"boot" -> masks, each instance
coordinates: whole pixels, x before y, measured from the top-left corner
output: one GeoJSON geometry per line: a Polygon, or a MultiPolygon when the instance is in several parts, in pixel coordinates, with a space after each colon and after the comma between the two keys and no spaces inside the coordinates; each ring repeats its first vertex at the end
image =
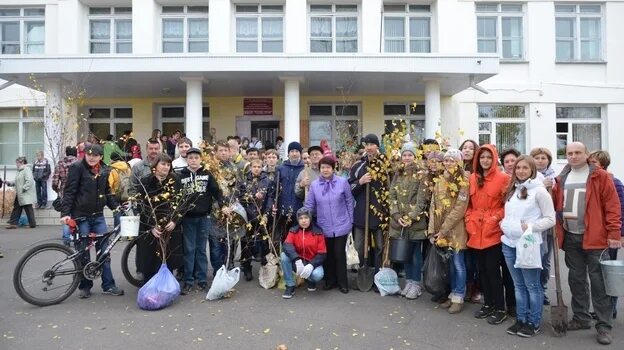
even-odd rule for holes
{"type": "Polygon", "coordinates": [[[401,296],[405,296],[409,291],[412,287],[413,280],[406,280],[406,282],[405,286],[403,290],[401,290],[400,294],[401,296]]]}
{"type": "Polygon", "coordinates": [[[451,314],[456,314],[462,311],[463,307],[464,298],[459,296],[453,295],[451,298],[451,304],[449,308],[448,309],[448,313],[451,314]]]}

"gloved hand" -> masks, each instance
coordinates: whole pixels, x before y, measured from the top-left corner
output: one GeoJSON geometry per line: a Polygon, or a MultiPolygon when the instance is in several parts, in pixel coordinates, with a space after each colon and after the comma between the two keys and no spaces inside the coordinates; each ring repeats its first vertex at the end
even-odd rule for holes
{"type": "Polygon", "coordinates": [[[304,271],[304,266],[302,261],[303,260],[299,259],[295,262],[296,272],[296,274],[300,276],[301,276],[303,269],[304,271]]]}
{"type": "Polygon", "coordinates": [[[307,264],[303,269],[303,270],[300,275],[301,277],[305,279],[309,278],[314,269],[314,266],[311,264],[307,264]]]}

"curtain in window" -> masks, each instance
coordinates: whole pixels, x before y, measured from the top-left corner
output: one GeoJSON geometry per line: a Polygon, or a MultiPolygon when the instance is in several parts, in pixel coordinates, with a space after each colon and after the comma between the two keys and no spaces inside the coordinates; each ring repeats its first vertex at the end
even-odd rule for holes
{"type": "Polygon", "coordinates": [[[526,145],[526,138],[525,123],[496,123],[496,145],[499,151],[502,152],[507,149],[514,148],[521,152],[521,153],[525,153],[526,145]]]}
{"type": "Polygon", "coordinates": [[[385,51],[386,52],[405,52],[405,17],[385,17],[384,20],[385,51]]]}
{"type": "Polygon", "coordinates": [[[575,18],[556,18],[556,58],[559,60],[570,60],[574,59],[574,52],[575,18]]]}
{"type": "MultiPolygon", "coordinates": [[[[0,122],[0,164],[14,164],[16,156],[20,154],[19,149],[19,127],[18,122],[0,122]]],[[[43,141],[43,136],[41,138],[43,141]]]]}
{"type": "Polygon", "coordinates": [[[19,22],[2,22],[4,23],[0,23],[1,37],[0,39],[4,42],[5,41],[15,41],[19,42],[20,38],[19,31],[19,22]]]}
{"type": "Polygon", "coordinates": [[[601,137],[601,124],[581,124],[573,123],[572,126],[572,140],[582,142],[587,148],[590,152],[594,150],[598,150],[602,148],[601,137]]]}
{"type": "Polygon", "coordinates": [[[522,58],[522,35],[523,37],[522,21],[522,17],[502,17],[502,57],[510,59],[518,59],[522,58]]]}
{"type": "Polygon", "coordinates": [[[600,47],[601,25],[600,18],[581,18],[580,21],[581,49],[581,60],[594,60],[600,58],[600,47]]]}
{"type": "Polygon", "coordinates": [[[132,21],[130,20],[117,20],[115,21],[116,33],[116,38],[119,40],[131,40],[132,38],[132,21]]]}
{"type": "Polygon", "coordinates": [[[44,45],[45,39],[44,22],[26,22],[26,53],[33,54],[40,54],[44,53],[44,45]]]}
{"type": "Polygon", "coordinates": [[[336,52],[357,52],[357,17],[337,17],[336,20],[336,52]],[[350,38],[348,40],[338,38],[350,38]]]}
{"type": "Polygon", "coordinates": [[[91,21],[91,39],[98,40],[110,40],[110,23],[109,19],[104,21],[91,21]]]}
{"type": "Polygon", "coordinates": [[[182,39],[183,35],[183,20],[179,19],[172,20],[163,20],[163,38],[170,39],[182,39]]]}
{"type": "Polygon", "coordinates": [[[247,38],[245,39],[257,38],[258,34],[258,29],[257,18],[237,18],[236,22],[237,32],[237,38],[247,38]]]}
{"type": "Polygon", "coordinates": [[[43,124],[38,122],[23,123],[24,130],[23,141],[23,154],[27,155],[31,155],[43,150],[43,143],[44,135],[43,124]]]}
{"type": "Polygon", "coordinates": [[[430,20],[427,18],[411,18],[410,21],[410,52],[426,53],[431,52],[430,41],[430,20]]]}
{"type": "Polygon", "coordinates": [[[477,20],[478,33],[477,31],[478,39],[478,52],[483,53],[497,53],[497,45],[496,40],[497,32],[496,27],[497,17],[478,17],[477,20]]]}
{"type": "Polygon", "coordinates": [[[262,45],[262,52],[283,52],[283,18],[262,18],[262,36],[263,40],[262,45]]]}
{"type": "Polygon", "coordinates": [[[332,52],[332,22],[331,18],[327,17],[311,17],[311,29],[310,33],[311,39],[311,52],[332,52]],[[325,39],[316,39],[318,38],[327,38],[325,39]]]}

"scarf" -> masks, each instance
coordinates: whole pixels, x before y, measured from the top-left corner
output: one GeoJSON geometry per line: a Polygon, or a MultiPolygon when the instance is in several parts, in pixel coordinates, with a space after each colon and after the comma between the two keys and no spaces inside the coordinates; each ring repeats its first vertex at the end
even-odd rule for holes
{"type": "Polygon", "coordinates": [[[334,176],[332,173],[332,177],[330,179],[326,179],[322,177],[318,178],[320,179],[320,183],[323,189],[322,191],[322,195],[325,195],[331,191],[329,190],[334,188],[335,182],[334,176]]]}
{"type": "Polygon", "coordinates": [[[554,179],[556,176],[555,170],[551,167],[547,167],[547,168],[539,172],[546,178],[549,179],[554,179]]]}

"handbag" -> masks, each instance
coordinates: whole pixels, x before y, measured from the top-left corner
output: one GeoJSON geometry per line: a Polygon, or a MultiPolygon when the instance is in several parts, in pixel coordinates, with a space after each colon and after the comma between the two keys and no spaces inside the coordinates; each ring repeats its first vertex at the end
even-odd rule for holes
{"type": "Polygon", "coordinates": [[[346,249],[346,256],[347,266],[359,266],[360,263],[359,256],[354,244],[353,234],[349,233],[347,240],[346,249]]]}
{"type": "Polygon", "coordinates": [[[52,205],[55,211],[60,212],[61,212],[61,208],[62,202],[61,197],[57,196],[57,197],[52,203],[52,205]]]}

